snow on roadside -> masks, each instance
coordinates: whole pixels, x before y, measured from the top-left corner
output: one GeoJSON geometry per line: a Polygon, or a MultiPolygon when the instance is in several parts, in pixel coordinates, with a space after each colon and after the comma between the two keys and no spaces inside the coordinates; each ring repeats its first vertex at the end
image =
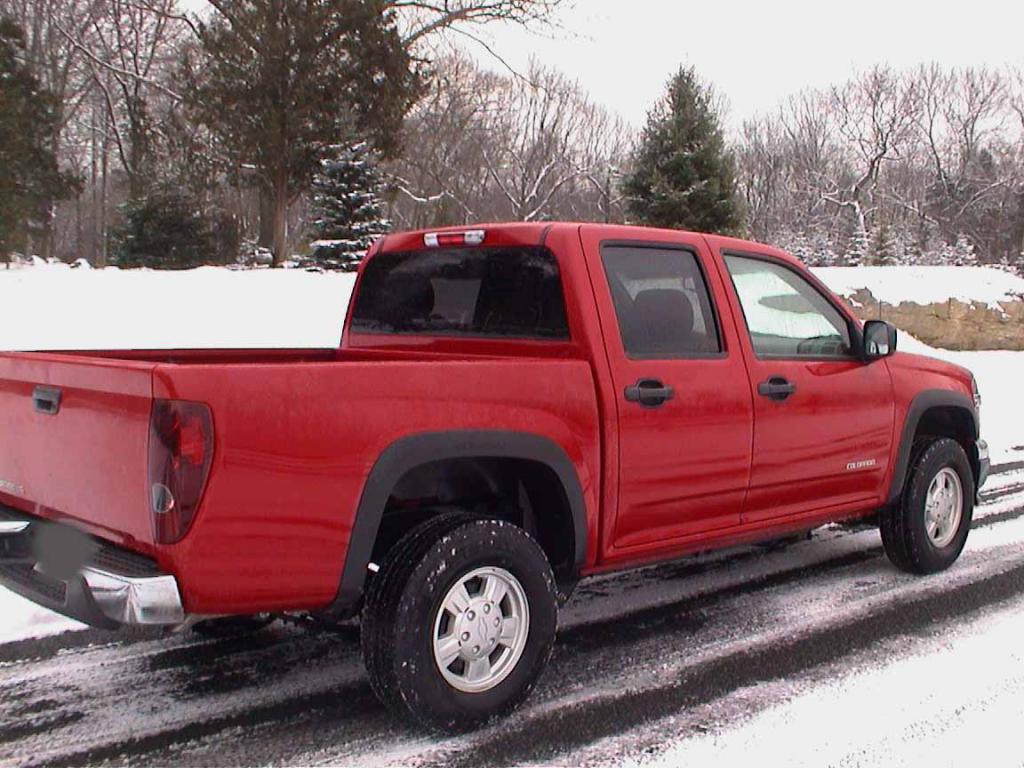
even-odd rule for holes
{"type": "Polygon", "coordinates": [[[879,266],[875,267],[824,267],[811,270],[832,290],[842,296],[850,296],[862,289],[867,288],[877,300],[892,305],[908,302],[924,305],[947,302],[951,298],[967,303],[985,304],[995,309],[999,308],[998,303],[1019,300],[1024,294],[1024,278],[993,267],[919,266],[879,266]]]}
{"type": "Polygon", "coordinates": [[[0,644],[28,638],[37,638],[74,630],[84,629],[85,625],[38,606],[3,588],[0,588],[0,644]]]}
{"type": "Polygon", "coordinates": [[[1021,384],[1024,379],[1024,351],[972,351],[962,352],[933,348],[902,332],[898,338],[898,350],[942,359],[967,368],[975,375],[982,398],[982,415],[981,426],[982,436],[989,444],[993,464],[1015,460],[1024,460],[1024,420],[1019,416],[1021,384]]]}
{"type": "Polygon", "coordinates": [[[348,273],[318,273],[299,270],[234,270],[212,267],[172,272],[108,269],[96,270],[74,269],[62,264],[41,264],[34,267],[0,271],[0,349],[243,348],[334,347],[338,345],[355,274],[348,273]]]}

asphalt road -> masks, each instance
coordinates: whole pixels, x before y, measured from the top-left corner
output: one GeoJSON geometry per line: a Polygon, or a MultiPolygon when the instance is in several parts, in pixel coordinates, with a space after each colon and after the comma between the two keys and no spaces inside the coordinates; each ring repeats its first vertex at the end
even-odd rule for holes
{"type": "Polygon", "coordinates": [[[474,734],[448,739],[429,737],[391,718],[375,701],[362,669],[356,626],[317,632],[279,623],[255,637],[212,641],[185,634],[79,632],[0,645],[0,766],[322,764],[475,767],[530,763],[601,764],[658,752],[668,728],[674,737],[722,728],[773,705],[773,684],[797,679],[822,680],[848,672],[881,654],[906,653],[980,616],[1024,607],[1024,465],[996,467],[961,562],[944,574],[920,579],[897,572],[884,558],[876,530],[829,527],[784,548],[750,547],[585,582],[564,610],[554,659],[528,705],[508,721],[474,734]]]}

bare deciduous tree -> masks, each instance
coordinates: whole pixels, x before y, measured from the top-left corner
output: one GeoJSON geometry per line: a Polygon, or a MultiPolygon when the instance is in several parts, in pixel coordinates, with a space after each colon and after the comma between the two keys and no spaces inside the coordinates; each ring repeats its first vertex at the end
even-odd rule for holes
{"type": "Polygon", "coordinates": [[[555,71],[533,64],[523,77],[503,76],[483,71],[463,57],[451,57],[438,64],[434,90],[413,110],[408,128],[410,152],[392,166],[398,196],[391,216],[402,224],[421,225],[488,219],[536,220],[560,217],[614,221],[623,218],[618,180],[633,134],[620,120],[589,102],[578,85],[555,71]]]}

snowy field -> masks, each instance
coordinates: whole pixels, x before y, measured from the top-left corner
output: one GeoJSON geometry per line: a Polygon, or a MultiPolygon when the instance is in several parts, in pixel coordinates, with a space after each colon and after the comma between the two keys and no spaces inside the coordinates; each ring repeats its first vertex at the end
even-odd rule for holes
{"type": "MultiPolygon", "coordinates": [[[[747,765],[752,758],[767,765],[964,765],[984,751],[986,765],[1023,765],[1024,749],[1015,735],[1024,703],[1024,429],[1019,404],[1024,352],[951,352],[931,350],[903,335],[901,349],[934,354],[975,370],[983,396],[983,429],[996,465],[962,561],[946,574],[921,580],[898,573],[881,557],[877,531],[828,527],[780,552],[751,547],[585,582],[563,613],[555,658],[530,704],[505,725],[455,739],[434,740],[389,719],[374,702],[362,671],[355,630],[311,634],[280,623],[259,640],[205,641],[189,635],[112,635],[81,627],[0,590],[0,766],[104,763],[141,765],[308,764],[455,766],[528,765],[747,765]]],[[[210,268],[181,273],[97,271],[45,266],[0,272],[0,349],[153,347],[320,347],[337,345],[352,277],[291,271],[236,272],[210,268]]],[[[841,294],[865,286],[885,301],[959,299],[990,303],[1012,297],[1016,279],[992,269],[910,273],[912,268],[820,269],[819,275],[841,294]]]]}
{"type": "Polygon", "coordinates": [[[63,265],[45,265],[8,270],[0,268],[0,349],[118,349],[123,348],[332,347],[338,345],[354,273],[314,273],[301,270],[232,270],[209,267],[179,272],[106,269],[72,269],[63,265]]]}
{"type": "Polygon", "coordinates": [[[951,299],[998,308],[999,303],[1018,300],[1024,297],[1024,279],[1002,270],[990,267],[835,267],[814,269],[815,274],[835,292],[846,297],[863,288],[868,288],[877,300],[892,305],[908,302],[924,305],[946,302],[951,299]]]}

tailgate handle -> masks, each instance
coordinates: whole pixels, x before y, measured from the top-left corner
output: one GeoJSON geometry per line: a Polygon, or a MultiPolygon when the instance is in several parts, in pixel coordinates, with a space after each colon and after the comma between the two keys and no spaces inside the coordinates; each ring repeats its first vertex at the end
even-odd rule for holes
{"type": "Polygon", "coordinates": [[[32,395],[33,404],[35,411],[48,415],[56,415],[59,411],[62,393],[60,389],[50,387],[38,386],[34,388],[32,395]]]}

